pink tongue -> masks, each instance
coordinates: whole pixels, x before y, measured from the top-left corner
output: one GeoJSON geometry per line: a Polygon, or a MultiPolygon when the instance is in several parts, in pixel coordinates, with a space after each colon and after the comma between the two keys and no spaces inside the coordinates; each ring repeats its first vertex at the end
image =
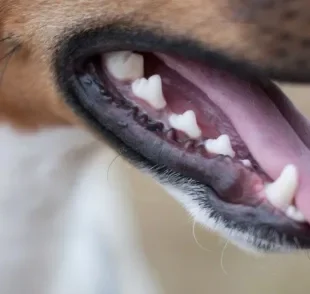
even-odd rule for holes
{"type": "Polygon", "coordinates": [[[291,126],[261,88],[252,83],[243,81],[225,72],[199,65],[186,61],[180,61],[168,56],[160,55],[160,57],[165,63],[207,94],[210,99],[221,108],[230,120],[254,157],[263,169],[272,179],[276,179],[287,164],[294,164],[297,168],[299,172],[299,187],[295,197],[295,203],[310,223],[310,194],[310,182],[306,181],[310,178],[310,151],[301,140],[291,126]]]}

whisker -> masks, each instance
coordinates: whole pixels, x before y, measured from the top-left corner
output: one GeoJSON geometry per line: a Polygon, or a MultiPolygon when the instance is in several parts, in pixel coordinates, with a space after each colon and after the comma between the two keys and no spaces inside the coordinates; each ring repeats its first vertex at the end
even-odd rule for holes
{"type": "Polygon", "coordinates": [[[211,252],[213,251],[209,249],[200,244],[200,243],[197,238],[195,230],[196,225],[196,221],[195,220],[193,221],[192,234],[195,242],[198,246],[198,247],[205,251],[210,252],[211,252]]]}
{"type": "Polygon", "coordinates": [[[13,55],[19,47],[19,45],[17,45],[13,48],[7,53],[2,57],[1,56],[0,61],[1,63],[4,59],[5,61],[5,62],[3,66],[3,70],[1,71],[0,72],[0,86],[2,83],[2,81],[6,70],[8,66],[10,60],[13,55]]]}
{"type": "Polygon", "coordinates": [[[19,46],[19,45],[16,46],[13,48],[8,52],[4,54],[5,55],[0,58],[0,62],[6,58],[10,56],[9,55],[13,54],[17,49],[19,46]]]}
{"type": "Polygon", "coordinates": [[[12,38],[9,36],[6,37],[4,37],[0,39],[0,42],[3,42],[8,40],[12,38]]]}
{"type": "Polygon", "coordinates": [[[228,273],[225,268],[224,263],[224,255],[227,248],[229,244],[229,243],[228,239],[223,247],[221,254],[220,263],[221,268],[223,273],[226,275],[228,275],[228,273]]]}
{"type": "Polygon", "coordinates": [[[107,172],[107,182],[109,182],[109,173],[112,166],[116,161],[117,159],[121,157],[121,154],[117,154],[111,162],[108,167],[107,172]]]}

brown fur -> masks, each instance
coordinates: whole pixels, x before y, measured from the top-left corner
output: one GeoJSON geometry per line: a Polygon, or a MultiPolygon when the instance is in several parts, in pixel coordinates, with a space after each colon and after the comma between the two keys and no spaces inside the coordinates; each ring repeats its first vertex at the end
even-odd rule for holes
{"type": "Polygon", "coordinates": [[[63,102],[56,85],[51,67],[52,49],[60,37],[77,27],[84,29],[101,26],[121,20],[129,21],[137,25],[142,25],[158,32],[178,36],[189,36],[213,49],[221,51],[229,56],[276,68],[310,68],[310,4],[308,0],[289,1],[273,0],[189,0],[185,1],[175,0],[62,0],[0,0],[0,39],[10,37],[4,42],[0,42],[0,58],[17,44],[18,47],[9,59],[2,60],[0,64],[0,73],[4,72],[0,88],[0,120],[8,121],[19,127],[35,128],[41,125],[68,124],[78,124],[79,120],[63,102]]]}

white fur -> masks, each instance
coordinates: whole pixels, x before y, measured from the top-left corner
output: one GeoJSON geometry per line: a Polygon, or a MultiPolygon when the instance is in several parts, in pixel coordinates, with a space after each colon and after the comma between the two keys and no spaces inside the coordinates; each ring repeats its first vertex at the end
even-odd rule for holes
{"type": "Polygon", "coordinates": [[[195,192],[194,188],[186,184],[182,187],[183,186],[176,188],[170,184],[166,184],[162,187],[179,202],[191,215],[195,222],[202,224],[205,228],[213,231],[219,233],[223,237],[228,240],[235,245],[243,250],[252,254],[258,255],[262,253],[254,244],[260,243],[262,245],[269,246],[273,250],[280,252],[289,252],[294,249],[289,246],[281,246],[281,243],[271,245],[268,241],[255,237],[255,232],[247,231],[249,232],[243,232],[237,229],[237,228],[233,230],[226,227],[225,223],[219,218],[219,219],[212,218],[210,209],[204,208],[203,210],[200,206],[198,201],[193,201],[192,196],[182,191],[192,191],[192,193],[196,193],[195,192]]]}
{"type": "Polygon", "coordinates": [[[0,294],[7,294],[122,294],[154,294],[159,292],[151,279],[142,253],[137,245],[127,197],[130,192],[130,186],[126,175],[128,171],[124,164],[113,165],[108,174],[110,165],[116,154],[88,133],[80,130],[68,128],[44,130],[37,132],[20,134],[7,126],[0,126],[0,294]]]}

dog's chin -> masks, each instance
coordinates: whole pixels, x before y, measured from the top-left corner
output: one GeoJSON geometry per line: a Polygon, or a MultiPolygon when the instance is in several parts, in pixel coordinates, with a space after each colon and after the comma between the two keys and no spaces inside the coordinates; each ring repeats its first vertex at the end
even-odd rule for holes
{"type": "Polygon", "coordinates": [[[171,171],[154,168],[147,168],[141,163],[137,166],[147,173],[150,173],[163,188],[169,194],[184,207],[191,217],[193,222],[200,224],[208,230],[219,234],[241,249],[251,254],[263,254],[272,252],[283,253],[288,253],[309,247],[303,243],[302,237],[299,241],[297,230],[295,236],[290,235],[290,229],[276,225],[276,221],[268,226],[262,222],[249,220],[246,215],[241,215],[239,209],[233,206],[229,207],[222,203],[210,188],[195,182],[191,179],[187,179],[177,173],[171,171]],[[240,218],[235,216],[239,214],[240,218]]]}
{"type": "MultiPolygon", "coordinates": [[[[283,94],[270,82],[247,68],[238,71],[238,77],[230,70],[235,67],[227,67],[225,71],[218,69],[215,63],[227,65],[232,64],[225,56],[221,57],[190,41],[168,39],[132,29],[123,31],[116,28],[109,28],[75,35],[71,38],[64,38],[55,52],[55,69],[58,83],[68,104],[87,124],[137,167],[150,174],[187,209],[196,221],[221,234],[240,246],[249,250],[286,252],[291,250],[310,248],[310,228],[308,222],[300,217],[303,211],[290,216],[280,207],[271,204],[266,197],[265,184],[273,181],[284,166],[276,157],[274,166],[261,157],[260,152],[270,159],[270,154],[274,153],[274,145],[264,142],[266,151],[262,149],[264,138],[255,136],[260,127],[257,121],[266,119],[267,126],[271,123],[281,129],[271,130],[268,135],[270,139],[272,134],[276,137],[284,131],[279,122],[289,128],[292,139],[309,146],[309,141],[300,131],[307,123],[291,105],[287,104],[283,94]],[[144,58],[144,71],[147,76],[161,74],[162,86],[166,101],[165,105],[147,103],[135,95],[132,85],[134,81],[114,77],[109,68],[107,59],[119,56],[112,53],[120,50],[134,51],[144,58]],[[185,113],[189,106],[196,114],[197,123],[200,127],[199,135],[173,129],[168,113],[185,113]],[[228,154],[220,155],[208,148],[207,139],[215,139],[224,134],[231,138],[232,148],[228,154]],[[230,95],[234,103],[249,108],[249,119],[244,121],[244,108],[241,112],[227,101],[226,106],[217,105],[218,101],[230,95]],[[212,88],[207,96],[204,81],[206,76],[212,88]],[[246,94],[250,96],[248,100],[236,101],[246,94]],[[245,86],[252,93],[240,92],[245,86]],[[212,67],[208,64],[208,60],[212,60],[212,67]],[[256,119],[256,124],[252,120],[251,115],[256,119]],[[248,101],[255,106],[248,105],[248,101]],[[275,116],[275,120],[269,119],[275,116]]],[[[287,143],[285,138],[281,137],[283,145],[287,143]]],[[[304,206],[300,205],[297,209],[302,210],[304,206]]],[[[278,153],[285,153],[284,149],[278,153]]]]}

